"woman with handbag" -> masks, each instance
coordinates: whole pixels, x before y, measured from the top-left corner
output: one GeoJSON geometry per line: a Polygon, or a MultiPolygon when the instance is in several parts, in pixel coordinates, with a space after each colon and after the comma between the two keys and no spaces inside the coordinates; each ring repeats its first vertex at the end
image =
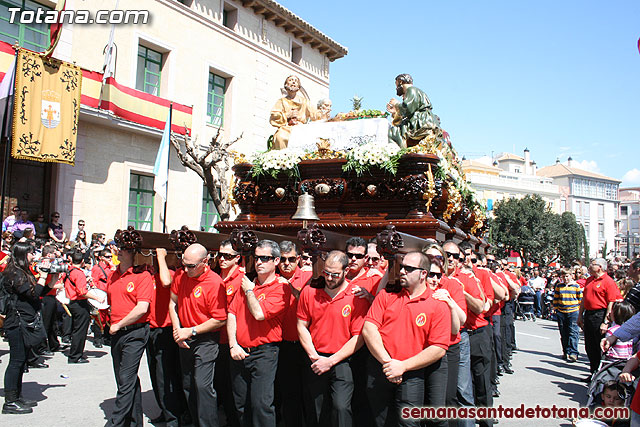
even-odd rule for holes
{"type": "MultiPolygon", "coordinates": [[[[40,297],[51,289],[44,285],[47,281],[47,273],[41,270],[37,278],[30,269],[30,264],[34,261],[35,249],[31,243],[25,242],[16,242],[12,249],[11,259],[3,273],[2,284],[9,295],[4,325],[5,333],[9,343],[10,351],[9,362],[5,371],[4,384],[5,402],[2,409],[2,414],[18,414],[31,413],[38,402],[25,399],[21,396],[22,388],[22,378],[29,348],[37,345],[46,338],[41,315],[41,304],[40,297]]],[[[54,284],[56,280],[50,280],[49,284],[54,284]]]]}

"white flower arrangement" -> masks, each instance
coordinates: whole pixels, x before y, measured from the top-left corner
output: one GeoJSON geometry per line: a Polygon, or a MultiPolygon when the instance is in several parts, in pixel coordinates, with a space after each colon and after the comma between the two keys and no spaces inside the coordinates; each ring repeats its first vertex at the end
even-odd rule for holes
{"type": "Polygon", "coordinates": [[[268,174],[275,178],[276,178],[279,172],[284,172],[289,175],[297,176],[299,175],[298,164],[302,159],[303,153],[296,150],[282,149],[284,150],[272,150],[255,155],[251,160],[253,166],[250,173],[254,176],[259,176],[268,174]]]}
{"type": "Polygon", "coordinates": [[[354,170],[359,175],[361,175],[373,166],[379,167],[395,175],[397,171],[398,162],[400,157],[407,151],[399,148],[396,144],[390,143],[384,143],[372,142],[356,147],[347,154],[347,163],[343,166],[343,170],[347,171],[354,170]]]}

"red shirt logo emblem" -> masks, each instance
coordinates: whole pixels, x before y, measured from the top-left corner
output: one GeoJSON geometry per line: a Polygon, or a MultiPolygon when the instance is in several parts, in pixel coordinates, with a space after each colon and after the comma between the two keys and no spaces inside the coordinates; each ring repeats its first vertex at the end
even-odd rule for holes
{"type": "Polygon", "coordinates": [[[202,288],[199,286],[195,288],[193,294],[195,298],[199,298],[202,294],[202,288]]]}
{"type": "Polygon", "coordinates": [[[226,290],[226,295],[228,296],[232,295],[234,290],[233,285],[229,285],[226,290]]]}
{"type": "Polygon", "coordinates": [[[422,327],[426,322],[426,316],[424,313],[420,313],[416,318],[415,322],[418,327],[422,327]]]}
{"type": "Polygon", "coordinates": [[[129,282],[126,288],[127,292],[130,293],[135,289],[135,286],[133,282],[129,282]]]}
{"type": "Polygon", "coordinates": [[[259,300],[257,301],[264,301],[265,299],[265,294],[260,294],[257,299],[259,300]]]}
{"type": "Polygon", "coordinates": [[[351,311],[351,306],[347,304],[347,305],[344,306],[342,310],[342,315],[343,317],[347,317],[350,315],[351,311]]]}

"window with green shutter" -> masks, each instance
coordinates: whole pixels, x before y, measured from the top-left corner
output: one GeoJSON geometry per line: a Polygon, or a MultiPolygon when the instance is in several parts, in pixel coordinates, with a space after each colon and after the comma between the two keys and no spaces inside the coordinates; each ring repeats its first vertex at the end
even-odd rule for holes
{"type": "Polygon", "coordinates": [[[224,107],[227,79],[210,72],[209,75],[208,87],[207,108],[208,123],[218,127],[222,127],[224,123],[223,116],[224,118],[224,107]]]}
{"type": "Polygon", "coordinates": [[[154,194],[153,186],[154,184],[154,177],[135,173],[132,172],[130,178],[129,198],[128,209],[128,225],[132,225],[136,230],[153,231],[153,216],[154,194]]]}
{"type": "Polygon", "coordinates": [[[136,89],[137,89],[156,96],[160,96],[160,87],[163,55],[161,53],[142,45],[139,44],[138,53],[136,85],[136,89]]]}
{"type": "MultiPolygon", "coordinates": [[[[52,10],[52,9],[30,0],[0,0],[0,40],[13,44],[17,42],[22,47],[37,52],[44,52],[50,45],[50,28],[49,24],[41,23],[33,23],[25,24],[17,22],[10,23],[11,12],[9,12],[9,8],[19,8],[23,11],[37,11],[38,7],[44,10],[52,10]]],[[[20,11],[14,15],[16,21],[19,19],[20,11]]]]}
{"type": "Polygon", "coordinates": [[[202,210],[201,221],[200,225],[202,230],[208,232],[217,232],[214,226],[221,219],[215,207],[213,200],[208,191],[206,186],[203,187],[202,210]]]}

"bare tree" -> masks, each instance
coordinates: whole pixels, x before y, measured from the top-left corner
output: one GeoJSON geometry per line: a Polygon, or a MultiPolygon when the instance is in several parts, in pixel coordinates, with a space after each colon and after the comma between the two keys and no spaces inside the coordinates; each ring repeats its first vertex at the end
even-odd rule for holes
{"type": "Polygon", "coordinates": [[[230,206],[228,200],[228,185],[226,174],[229,169],[229,162],[230,154],[227,149],[233,144],[242,138],[242,135],[230,142],[223,142],[219,141],[221,128],[219,128],[216,134],[211,140],[207,148],[203,153],[199,154],[197,143],[197,137],[193,139],[189,134],[185,135],[185,149],[183,150],[179,141],[173,135],[171,138],[171,143],[175,149],[182,165],[196,172],[204,182],[218,212],[220,216],[221,220],[227,220],[230,215],[230,206]]]}

